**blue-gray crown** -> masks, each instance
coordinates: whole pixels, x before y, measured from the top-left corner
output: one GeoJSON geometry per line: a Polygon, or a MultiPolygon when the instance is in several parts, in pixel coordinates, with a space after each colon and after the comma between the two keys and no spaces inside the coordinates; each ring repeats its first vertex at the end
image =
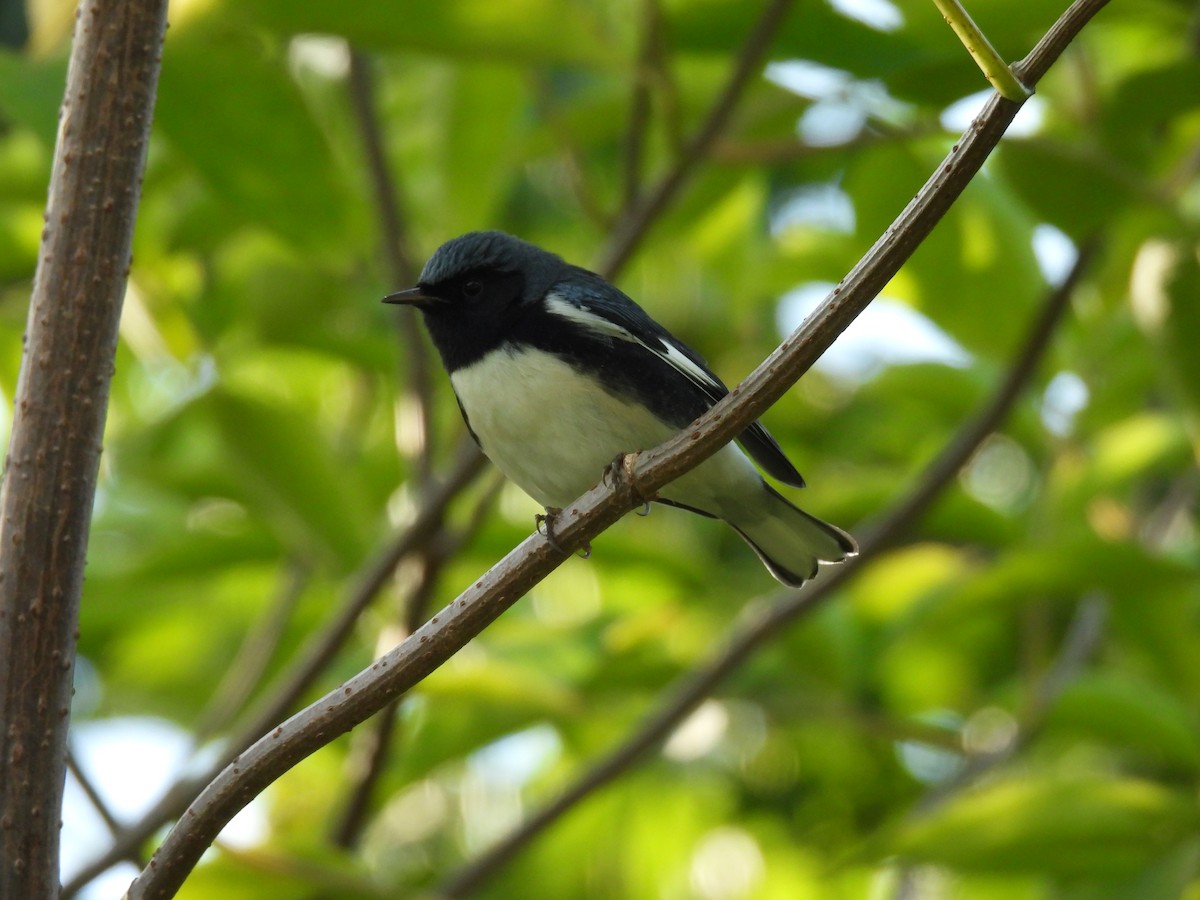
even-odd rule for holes
{"type": "Polygon", "coordinates": [[[435,285],[476,270],[520,273],[525,279],[525,298],[531,300],[540,297],[562,277],[570,267],[562,258],[535,245],[500,231],[475,231],[452,239],[439,247],[424,266],[419,280],[422,285],[435,285]]]}

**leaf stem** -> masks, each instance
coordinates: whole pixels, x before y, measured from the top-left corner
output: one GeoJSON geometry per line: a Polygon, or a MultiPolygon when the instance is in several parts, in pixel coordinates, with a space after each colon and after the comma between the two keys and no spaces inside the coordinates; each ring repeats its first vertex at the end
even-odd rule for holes
{"type": "Polygon", "coordinates": [[[958,0],[933,0],[945,20],[954,31],[993,87],[1006,99],[1020,102],[1032,95],[1032,90],[1020,81],[958,0]]]}

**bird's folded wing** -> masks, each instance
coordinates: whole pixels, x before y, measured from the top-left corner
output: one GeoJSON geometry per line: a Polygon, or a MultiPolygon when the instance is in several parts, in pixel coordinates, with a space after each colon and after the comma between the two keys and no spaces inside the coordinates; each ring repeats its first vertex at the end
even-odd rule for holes
{"type": "MultiPolygon", "coordinates": [[[[667,368],[663,372],[683,376],[682,380],[702,398],[701,410],[706,409],[728,394],[728,388],[708,367],[702,357],[668,332],[634,302],[597,276],[592,276],[598,283],[589,290],[552,293],[547,299],[547,310],[598,337],[613,338],[639,345],[667,368]]],[[[771,476],[788,485],[804,487],[804,480],[773,437],[760,422],[756,421],[736,438],[754,460],[771,476]]]]}

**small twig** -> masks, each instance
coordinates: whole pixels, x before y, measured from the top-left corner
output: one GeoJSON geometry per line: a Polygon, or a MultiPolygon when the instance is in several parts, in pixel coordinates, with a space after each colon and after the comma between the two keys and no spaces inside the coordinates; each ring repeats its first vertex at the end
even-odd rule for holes
{"type": "MultiPolygon", "coordinates": [[[[335,845],[345,849],[355,846],[366,823],[372,795],[397,740],[397,713],[402,700],[398,699],[387,706],[375,718],[374,726],[365,743],[354,748],[356,756],[356,772],[347,802],[332,833],[335,845]]],[[[423,567],[419,582],[404,602],[405,635],[417,629],[424,620],[427,608],[444,565],[476,535],[486,520],[492,504],[504,482],[502,478],[495,478],[476,503],[464,525],[452,534],[443,530],[437,539],[424,548],[421,561],[423,567]]]]}
{"type": "MultiPolygon", "coordinates": [[[[398,713],[401,699],[396,699],[376,715],[372,731],[353,749],[351,764],[355,772],[347,801],[331,833],[334,845],[347,850],[355,846],[367,821],[372,795],[398,738],[398,713]]],[[[423,621],[445,563],[475,536],[485,520],[504,480],[495,478],[476,503],[464,526],[452,533],[442,529],[437,537],[423,548],[419,563],[422,567],[418,583],[404,602],[404,635],[411,634],[423,621]]]]}
{"type": "MultiPolygon", "coordinates": [[[[69,743],[67,751],[66,761],[67,769],[76,780],[86,797],[103,821],[111,834],[116,835],[122,831],[122,824],[115,816],[91,779],[80,765],[73,749],[69,743]]],[[[140,854],[133,856],[133,861],[140,865],[144,864],[140,854]]]]}
{"type": "Polygon", "coordinates": [[[658,6],[658,0],[642,0],[641,5],[642,16],[639,51],[633,74],[633,85],[628,124],[622,146],[623,166],[622,209],[627,210],[633,208],[640,196],[642,181],[642,166],[644,155],[647,128],[650,120],[650,90],[653,66],[661,43],[661,12],[658,6]]]}
{"type": "MultiPolygon", "coordinates": [[[[383,708],[374,718],[371,729],[355,736],[347,765],[351,773],[346,801],[331,830],[331,841],[337,848],[348,849],[355,847],[368,820],[373,794],[397,739],[398,714],[401,698],[383,708]]],[[[419,568],[418,582],[403,602],[404,638],[419,626],[435,589],[446,558],[435,541],[424,547],[419,557],[412,562],[419,568]]],[[[438,534],[444,541],[448,534],[442,529],[438,534]]]]}
{"type": "MultiPolygon", "coordinates": [[[[493,505],[505,483],[504,477],[498,472],[494,472],[493,477],[474,504],[464,524],[454,531],[444,530],[425,547],[426,566],[432,571],[440,571],[443,565],[474,539],[487,520],[493,505]]],[[[405,612],[405,625],[407,633],[414,631],[425,621],[428,614],[429,602],[434,596],[434,582],[428,578],[423,578],[422,582],[409,598],[405,612]]]]}
{"type": "Polygon", "coordinates": [[[423,547],[437,535],[447,506],[483,469],[485,460],[472,442],[464,442],[456,469],[445,481],[436,486],[413,522],[369,564],[350,588],[341,606],[330,621],[313,636],[284,676],[267,693],[262,704],[249,715],[230,742],[233,748],[245,747],[283,718],[326,667],[351,634],[355,623],[394,572],[400,561],[423,547]]]}
{"type": "Polygon", "coordinates": [[[1031,703],[1025,711],[1015,737],[1000,749],[975,756],[954,776],[931,791],[912,811],[917,816],[927,814],[973,783],[986,773],[1012,758],[1031,743],[1044,726],[1047,715],[1055,702],[1093,656],[1102,641],[1108,614],[1107,601],[1098,594],[1085,598],[1079,603],[1053,665],[1034,687],[1031,703]]]}
{"type": "Polygon", "coordinates": [[[753,76],[761,70],[763,58],[774,34],[792,4],[792,0],[771,0],[743,46],[729,79],[698,131],[686,145],[680,158],[655,186],[617,225],[596,269],[607,278],[614,279],[628,261],[648,230],[675,196],[725,128],[733,111],[753,76]]]}
{"type": "MultiPolygon", "coordinates": [[[[350,55],[349,95],[361,135],[370,183],[383,238],[383,248],[389,276],[395,286],[407,287],[415,284],[419,271],[413,259],[410,239],[401,201],[399,187],[388,165],[381,129],[375,107],[375,91],[369,61],[359,50],[353,48],[350,55]]],[[[416,310],[402,310],[396,318],[407,360],[407,381],[417,406],[421,432],[417,443],[416,462],[418,478],[423,488],[428,487],[432,478],[434,450],[434,435],[432,422],[433,388],[429,353],[417,321],[416,310]]]]}
{"type": "Polygon", "coordinates": [[[995,90],[1008,99],[1018,102],[1025,100],[1032,93],[1016,76],[958,0],[933,0],[947,23],[954,31],[995,90]]]}
{"type": "Polygon", "coordinates": [[[987,406],[963,427],[930,465],[914,491],[887,516],[865,534],[862,543],[881,549],[887,546],[887,535],[892,529],[893,520],[911,518],[929,505],[931,486],[944,478],[953,478],[987,437],[997,430],[1014,402],[1024,389],[1049,345],[1051,339],[1068,308],[1072,296],[1084,274],[1098,253],[1099,241],[1095,237],[1082,244],[1070,272],[1050,294],[1034,322],[1018,356],[1009,368],[1006,377],[987,406]]]}
{"type": "Polygon", "coordinates": [[[820,576],[802,591],[788,592],[767,601],[767,609],[740,628],[718,656],[683,678],[665,701],[627,740],[501,841],[450,877],[440,890],[443,896],[454,899],[468,896],[561,816],[634,765],[669,736],[684,719],[726,677],[795,620],[817,608],[864,565],[900,539],[951,482],[983,442],[999,426],[1035,372],[1066,309],[1076,285],[1092,258],[1093,249],[1084,247],[1067,278],[1048,297],[1003,380],[985,406],[949,440],[940,454],[928,465],[912,490],[874,524],[860,530],[860,556],[836,569],[823,569],[820,576]]]}
{"type": "Polygon", "coordinates": [[[192,745],[199,745],[226,727],[244,707],[247,700],[259,684],[284,635],[287,625],[308,582],[310,573],[304,565],[295,559],[286,563],[281,585],[266,611],[246,635],[207,707],[199,716],[192,737],[192,745]]]}

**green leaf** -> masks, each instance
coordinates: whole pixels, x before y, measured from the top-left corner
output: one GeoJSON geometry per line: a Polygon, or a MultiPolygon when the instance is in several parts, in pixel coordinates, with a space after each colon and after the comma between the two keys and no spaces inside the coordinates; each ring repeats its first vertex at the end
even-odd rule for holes
{"type": "Polygon", "coordinates": [[[6,119],[21,123],[31,128],[48,147],[53,146],[57,129],[59,107],[61,103],[66,76],[66,59],[60,57],[37,59],[0,48],[0,109],[6,119]]]}
{"type": "Polygon", "coordinates": [[[894,845],[897,852],[911,858],[970,871],[1038,872],[1061,877],[1103,877],[1133,872],[1179,843],[1200,825],[1200,815],[1192,799],[1148,781],[1129,778],[1092,776],[1063,779],[1036,776],[994,783],[953,799],[937,811],[903,828],[894,845]]]}
{"type": "MultiPolygon", "coordinates": [[[[1032,220],[1007,191],[987,178],[981,178],[972,183],[883,293],[912,304],[968,349],[992,359],[1010,354],[1026,327],[1026,317],[1046,290],[1032,250],[1032,220]]],[[[843,184],[854,201],[858,234],[864,242],[883,232],[907,205],[947,148],[943,139],[922,144],[916,153],[911,145],[880,144],[856,155],[843,184]]]]}
{"type": "Polygon", "coordinates": [[[360,562],[368,546],[367,531],[371,519],[358,489],[356,476],[333,458],[322,437],[305,418],[285,409],[223,391],[215,391],[206,398],[228,452],[227,460],[231,474],[250,498],[265,509],[290,544],[330,555],[345,568],[360,562]]]}
{"type": "Polygon", "coordinates": [[[319,33],[342,35],[355,44],[376,49],[419,51],[450,56],[473,62],[485,59],[527,63],[534,61],[594,65],[615,63],[613,47],[589,6],[560,0],[512,0],[501,5],[487,0],[449,0],[437,3],[370,3],[330,4],[321,0],[251,0],[230,5],[236,13],[286,34],[319,33]]]}
{"type": "Polygon", "coordinates": [[[1125,169],[1122,164],[1103,155],[1099,148],[1047,139],[1033,139],[1006,141],[996,156],[999,169],[1041,221],[1051,223],[1077,241],[1094,235],[1134,202],[1149,197],[1149,187],[1141,182],[1134,171],[1125,169]]]}
{"type": "Polygon", "coordinates": [[[451,235],[474,229],[482,222],[494,221],[520,173],[521,145],[528,122],[525,114],[524,79],[509,67],[481,65],[458,66],[441,83],[442,90],[431,101],[430,108],[437,117],[437,134],[432,152],[439,161],[442,181],[440,195],[444,215],[439,223],[444,234],[451,235]]]}
{"type": "Polygon", "coordinates": [[[1200,256],[1195,240],[1170,241],[1155,239],[1147,242],[1139,249],[1134,268],[1134,308],[1139,324],[1164,351],[1156,357],[1189,406],[1193,425],[1200,423],[1200,355],[1195,352],[1196,336],[1200,334],[1200,256]]]}
{"type": "Polygon", "coordinates": [[[249,220],[264,223],[310,252],[327,253],[330,243],[351,226],[352,197],[340,182],[325,139],[310,114],[285,65],[284,48],[214,19],[190,20],[171,31],[166,44],[154,126],[194,166],[212,190],[249,220]]]}
{"type": "Polygon", "coordinates": [[[1151,763],[1191,773],[1200,767],[1200,734],[1193,713],[1175,696],[1152,684],[1116,673],[1095,672],[1081,676],[1066,687],[1055,703],[1050,718],[1050,725],[1095,736],[1111,743],[1113,747],[1133,751],[1151,763]]]}

